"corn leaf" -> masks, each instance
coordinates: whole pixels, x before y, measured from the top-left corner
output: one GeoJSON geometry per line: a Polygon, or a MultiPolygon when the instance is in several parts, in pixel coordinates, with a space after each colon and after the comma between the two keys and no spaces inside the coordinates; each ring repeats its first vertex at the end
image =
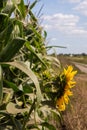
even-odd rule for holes
{"type": "Polygon", "coordinates": [[[11,60],[19,50],[23,45],[24,45],[25,41],[24,39],[18,37],[18,38],[13,39],[12,41],[8,43],[0,53],[0,62],[5,62],[11,60]]]}
{"type": "Polygon", "coordinates": [[[0,104],[1,104],[3,96],[3,75],[2,77],[3,74],[1,64],[0,66],[0,104]]]}
{"type": "Polygon", "coordinates": [[[43,122],[41,125],[44,127],[48,128],[50,130],[56,130],[56,129],[53,125],[46,122],[43,122]]]}
{"type": "Polygon", "coordinates": [[[8,25],[8,19],[9,19],[7,14],[3,13],[0,13],[0,34],[8,25]]]}
{"type": "Polygon", "coordinates": [[[38,0],[36,0],[30,5],[30,9],[32,9],[36,4],[38,0]]]}
{"type": "Polygon", "coordinates": [[[0,1],[0,12],[3,7],[3,1],[4,0],[0,1]]]}
{"type": "Polygon", "coordinates": [[[29,107],[23,108],[22,108],[16,104],[11,102],[9,102],[6,107],[6,111],[10,114],[15,114],[27,112],[29,111],[29,107]]]}
{"type": "Polygon", "coordinates": [[[14,11],[15,7],[13,4],[11,4],[7,5],[4,9],[3,7],[2,13],[8,14],[10,17],[13,11],[14,11]]]}
{"type": "Polygon", "coordinates": [[[23,18],[25,18],[26,14],[26,9],[24,4],[24,0],[21,0],[21,1],[18,7],[23,18]]]}
{"type": "Polygon", "coordinates": [[[37,104],[38,106],[41,101],[42,97],[40,88],[38,80],[36,76],[32,70],[26,66],[23,62],[17,61],[13,62],[4,62],[0,64],[8,64],[13,66],[19,69],[24,72],[24,73],[30,77],[34,84],[36,88],[37,100],[37,104]]]}
{"type": "Polygon", "coordinates": [[[4,44],[5,46],[8,42],[11,34],[12,34],[13,28],[14,27],[12,23],[10,23],[0,34],[0,42],[1,40],[4,44]]]}
{"type": "Polygon", "coordinates": [[[15,93],[16,92],[20,90],[18,88],[17,85],[12,82],[7,81],[9,80],[4,80],[5,84],[9,87],[13,89],[15,93]]]}
{"type": "Polygon", "coordinates": [[[20,121],[13,117],[13,123],[15,124],[16,130],[22,130],[22,123],[21,125],[20,121]]]}
{"type": "Polygon", "coordinates": [[[25,44],[28,49],[34,54],[45,67],[48,67],[46,65],[41,58],[34,50],[32,46],[30,44],[28,40],[25,44]]]}

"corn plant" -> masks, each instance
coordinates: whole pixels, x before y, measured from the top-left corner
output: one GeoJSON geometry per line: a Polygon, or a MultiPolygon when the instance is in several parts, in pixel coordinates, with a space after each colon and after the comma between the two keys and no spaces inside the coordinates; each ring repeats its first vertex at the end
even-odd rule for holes
{"type": "Polygon", "coordinates": [[[68,91],[67,89],[67,94],[65,98],[65,104],[62,100],[64,94],[66,94],[66,85],[69,88],[76,83],[75,82],[71,82],[71,77],[69,81],[67,81],[67,73],[71,74],[69,76],[74,76],[76,72],[72,73],[72,67],[69,67],[67,71],[65,68],[64,72],[61,73],[61,68],[59,60],[54,56],[49,56],[47,53],[47,49],[50,48],[45,45],[46,36],[46,32],[42,29],[38,22],[38,18],[33,13],[32,9],[36,6],[37,0],[30,4],[25,5],[23,0],[2,0],[0,3],[0,129],[23,130],[34,129],[43,130],[47,129],[52,130],[56,130],[55,125],[52,124],[50,120],[51,120],[52,114],[55,115],[57,121],[60,122],[61,118],[60,114],[62,110],[65,110],[65,105],[68,104],[68,96],[70,96],[70,92],[68,95],[69,89],[68,91]],[[68,82],[71,83],[70,86],[68,86],[68,82]]]}

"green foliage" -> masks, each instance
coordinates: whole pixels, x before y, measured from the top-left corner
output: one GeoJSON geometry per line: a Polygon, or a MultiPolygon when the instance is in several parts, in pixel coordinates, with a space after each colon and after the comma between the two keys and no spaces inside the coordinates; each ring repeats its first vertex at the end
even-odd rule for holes
{"type": "Polygon", "coordinates": [[[3,74],[1,64],[0,66],[0,105],[2,103],[3,93],[3,74]]]}
{"type": "Polygon", "coordinates": [[[59,121],[59,117],[61,119],[60,113],[59,112],[56,108],[55,99],[51,99],[55,93],[55,85],[54,81],[56,81],[57,77],[60,72],[60,64],[59,60],[55,57],[47,55],[47,49],[53,47],[46,47],[45,42],[47,34],[40,26],[38,22],[38,20],[33,13],[32,9],[33,9],[37,2],[37,0],[36,0],[30,5],[25,5],[23,0],[13,0],[9,1],[9,0],[4,1],[4,0],[0,2],[0,129],[5,129],[5,128],[13,130],[26,130],[30,129],[47,130],[47,129],[52,130],[56,130],[55,126],[49,122],[50,116],[53,112],[57,116],[56,120],[59,121]]]}

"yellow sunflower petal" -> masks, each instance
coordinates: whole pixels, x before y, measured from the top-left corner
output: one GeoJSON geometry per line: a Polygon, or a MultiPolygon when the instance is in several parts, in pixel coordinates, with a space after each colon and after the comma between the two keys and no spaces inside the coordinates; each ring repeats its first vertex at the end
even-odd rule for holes
{"type": "Polygon", "coordinates": [[[69,101],[68,95],[67,97],[67,94],[64,94],[64,100],[67,105],[69,101]]]}
{"type": "Polygon", "coordinates": [[[64,111],[65,109],[65,105],[63,97],[61,97],[61,98],[57,100],[56,105],[59,111],[64,111]]]}
{"type": "Polygon", "coordinates": [[[75,86],[76,82],[74,81],[70,81],[69,85],[70,87],[71,88],[75,86]]]}
{"type": "Polygon", "coordinates": [[[63,103],[59,108],[60,111],[64,111],[65,109],[65,104],[63,103]]]}
{"type": "Polygon", "coordinates": [[[69,96],[72,96],[73,94],[74,93],[69,90],[73,87],[75,87],[73,86],[77,83],[74,81],[73,80],[73,79],[75,75],[77,72],[78,71],[73,71],[73,67],[72,66],[68,66],[68,67],[66,70],[64,67],[64,70],[62,74],[63,76],[64,74],[65,79],[64,77],[64,82],[67,84],[64,84],[64,91],[63,89],[64,92],[62,96],[60,96],[62,97],[58,99],[56,103],[56,105],[57,105],[59,110],[62,111],[64,111],[66,106],[69,102],[69,96]]]}
{"type": "Polygon", "coordinates": [[[72,96],[73,94],[74,93],[69,90],[67,90],[66,93],[68,96],[72,96]]]}
{"type": "Polygon", "coordinates": [[[76,83],[75,81],[71,81],[67,82],[67,83],[65,87],[65,89],[68,89],[74,87],[76,83]]]}
{"type": "Polygon", "coordinates": [[[64,70],[64,74],[67,75],[67,74],[72,72],[73,68],[72,66],[68,66],[67,71],[65,68],[64,70]]]}
{"type": "Polygon", "coordinates": [[[77,73],[77,71],[74,71],[72,73],[74,77],[77,73]]]}

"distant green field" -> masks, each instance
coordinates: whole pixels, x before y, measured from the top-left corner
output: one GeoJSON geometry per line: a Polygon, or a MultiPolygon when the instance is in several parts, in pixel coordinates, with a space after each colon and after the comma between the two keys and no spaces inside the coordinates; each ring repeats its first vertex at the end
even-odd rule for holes
{"type": "Polygon", "coordinates": [[[70,57],[66,57],[72,61],[78,62],[81,63],[87,64],[87,56],[74,56],[70,57]]]}
{"type": "Polygon", "coordinates": [[[78,74],[82,74],[83,72],[80,71],[73,63],[73,62],[84,63],[82,64],[87,64],[87,56],[70,56],[62,55],[60,56],[59,54],[58,58],[60,61],[63,67],[66,67],[68,65],[73,65],[74,66],[74,70],[75,68],[78,72],[78,74]]]}
{"type": "Polygon", "coordinates": [[[75,62],[87,64],[87,56],[69,56],[63,55],[59,55],[58,58],[63,65],[69,65],[73,62],[75,62]]]}
{"type": "Polygon", "coordinates": [[[67,55],[69,54],[65,55],[67,54],[63,55],[58,55],[58,58],[61,59],[68,59],[68,60],[82,63],[86,63],[87,65],[87,55],[74,55],[76,54],[72,55],[67,55]]]}

